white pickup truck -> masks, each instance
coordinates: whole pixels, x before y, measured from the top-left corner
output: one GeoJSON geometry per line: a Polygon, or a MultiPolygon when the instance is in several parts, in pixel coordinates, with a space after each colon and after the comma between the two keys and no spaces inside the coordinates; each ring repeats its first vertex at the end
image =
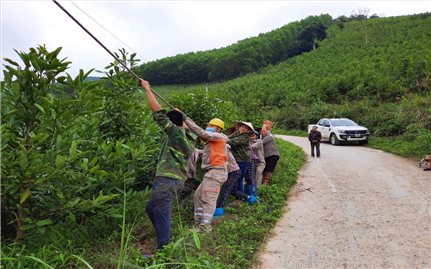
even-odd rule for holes
{"type": "Polygon", "coordinates": [[[343,142],[354,142],[362,144],[368,143],[368,139],[370,134],[368,129],[362,126],[360,126],[352,120],[345,118],[331,118],[333,119],[326,118],[322,118],[315,124],[308,125],[308,133],[310,132],[312,127],[316,126],[318,131],[320,131],[322,136],[322,141],[328,141],[333,145],[337,145],[343,142]]]}

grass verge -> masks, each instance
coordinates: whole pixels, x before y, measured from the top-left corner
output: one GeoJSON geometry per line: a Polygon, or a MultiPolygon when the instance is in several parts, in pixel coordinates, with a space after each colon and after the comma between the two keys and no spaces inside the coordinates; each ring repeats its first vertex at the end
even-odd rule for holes
{"type": "Polygon", "coordinates": [[[426,137],[423,135],[416,136],[406,135],[399,135],[401,136],[387,137],[372,137],[369,141],[368,146],[374,148],[379,149],[404,157],[413,159],[418,161],[426,155],[431,153],[431,137],[426,137]]]}
{"type": "Polygon", "coordinates": [[[274,128],[273,133],[285,135],[297,136],[302,137],[308,137],[308,135],[307,131],[294,129],[290,130],[286,130],[282,129],[274,128]]]}

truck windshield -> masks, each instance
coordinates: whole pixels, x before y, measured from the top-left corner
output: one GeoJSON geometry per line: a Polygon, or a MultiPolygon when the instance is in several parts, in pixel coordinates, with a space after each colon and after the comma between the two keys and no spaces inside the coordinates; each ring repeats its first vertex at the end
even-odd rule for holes
{"type": "Polygon", "coordinates": [[[354,121],[347,119],[332,119],[330,120],[333,126],[357,126],[357,125],[354,121]]]}

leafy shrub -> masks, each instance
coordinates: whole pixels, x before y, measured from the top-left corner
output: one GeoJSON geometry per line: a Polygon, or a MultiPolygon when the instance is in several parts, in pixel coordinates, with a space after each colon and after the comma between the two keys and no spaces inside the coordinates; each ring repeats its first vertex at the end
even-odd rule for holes
{"type": "Polygon", "coordinates": [[[238,115],[236,106],[230,101],[226,101],[220,96],[215,93],[207,93],[195,91],[197,92],[188,93],[188,94],[173,96],[173,102],[174,106],[184,110],[187,116],[189,117],[199,125],[197,126],[205,127],[210,120],[216,117],[222,119],[225,123],[226,127],[233,125],[234,122],[238,120],[238,115]]]}
{"type": "MultiPolygon", "coordinates": [[[[56,59],[61,48],[49,53],[45,47],[41,46],[26,53],[18,53],[24,64],[23,69],[18,63],[5,59],[11,65],[6,65],[5,80],[2,84],[2,212],[7,221],[2,222],[2,230],[10,232],[1,235],[11,239],[15,230],[17,240],[24,240],[24,231],[37,238],[37,233],[46,233],[48,228],[56,229],[58,224],[73,226],[85,225],[95,216],[105,220],[115,218],[119,213],[116,208],[124,186],[142,189],[148,186],[154,174],[155,157],[158,152],[158,129],[146,107],[139,100],[140,93],[136,89],[136,81],[118,67],[115,63],[108,66],[107,78],[98,82],[85,82],[86,77],[91,73],[80,72],[76,78],[60,75],[67,67],[69,63],[56,59]]],[[[134,63],[132,54],[129,59],[123,50],[122,56],[128,63],[134,63]]]]}

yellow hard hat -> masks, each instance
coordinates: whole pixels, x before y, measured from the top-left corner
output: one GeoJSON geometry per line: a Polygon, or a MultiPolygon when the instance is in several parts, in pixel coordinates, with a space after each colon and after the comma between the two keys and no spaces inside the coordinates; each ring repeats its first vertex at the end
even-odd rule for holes
{"type": "Polygon", "coordinates": [[[218,118],[215,118],[211,120],[208,124],[209,124],[222,128],[220,129],[224,129],[225,124],[224,123],[222,120],[218,118]]]}

